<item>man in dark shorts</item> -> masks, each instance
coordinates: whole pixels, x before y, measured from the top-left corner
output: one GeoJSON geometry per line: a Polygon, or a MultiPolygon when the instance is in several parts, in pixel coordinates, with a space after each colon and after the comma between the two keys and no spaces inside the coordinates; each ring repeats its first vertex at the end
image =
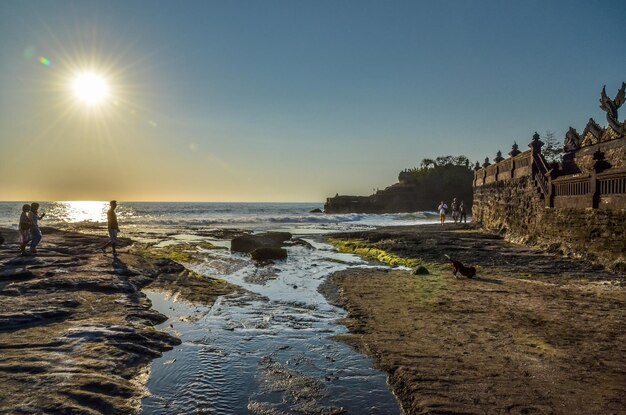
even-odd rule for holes
{"type": "Polygon", "coordinates": [[[110,203],[110,208],[107,213],[107,224],[108,232],[110,237],[110,241],[105,244],[102,248],[103,253],[106,253],[106,248],[110,245],[112,248],[112,252],[114,256],[117,256],[116,248],[117,240],[117,235],[119,231],[119,227],[115,210],[117,206],[117,202],[113,199],[110,203]]]}
{"type": "Polygon", "coordinates": [[[462,220],[465,224],[467,221],[466,209],[463,201],[461,201],[460,206],[460,215],[459,222],[460,224],[462,220]]]}
{"type": "Polygon", "coordinates": [[[459,204],[456,198],[453,198],[453,200],[451,204],[452,213],[452,217],[454,221],[454,223],[460,222],[460,215],[459,204]]]}

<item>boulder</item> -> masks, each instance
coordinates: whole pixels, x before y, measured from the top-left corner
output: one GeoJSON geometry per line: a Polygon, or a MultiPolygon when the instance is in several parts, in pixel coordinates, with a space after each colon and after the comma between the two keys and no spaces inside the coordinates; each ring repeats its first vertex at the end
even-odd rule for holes
{"type": "Polygon", "coordinates": [[[309,212],[312,213],[323,213],[323,211],[321,209],[317,208],[314,209],[309,212]]]}
{"type": "Polygon", "coordinates": [[[315,249],[313,245],[312,245],[308,242],[300,238],[295,238],[290,241],[283,244],[283,246],[303,246],[310,249],[315,249]]]}
{"type": "Polygon", "coordinates": [[[286,241],[290,240],[292,238],[292,234],[288,232],[266,232],[268,233],[260,234],[259,236],[270,239],[276,243],[280,243],[281,244],[286,241]]]}
{"type": "Polygon", "coordinates": [[[421,265],[419,266],[417,266],[413,272],[414,275],[427,275],[429,274],[429,270],[425,267],[421,265]]]}
{"type": "Polygon", "coordinates": [[[255,249],[251,252],[251,256],[253,260],[258,261],[264,261],[286,259],[287,257],[287,252],[285,249],[278,247],[261,247],[255,249]]]}
{"type": "Polygon", "coordinates": [[[265,247],[280,248],[284,242],[290,240],[292,236],[289,232],[268,232],[267,233],[254,235],[244,235],[233,238],[231,242],[231,251],[247,253],[250,253],[258,248],[265,247]]]}

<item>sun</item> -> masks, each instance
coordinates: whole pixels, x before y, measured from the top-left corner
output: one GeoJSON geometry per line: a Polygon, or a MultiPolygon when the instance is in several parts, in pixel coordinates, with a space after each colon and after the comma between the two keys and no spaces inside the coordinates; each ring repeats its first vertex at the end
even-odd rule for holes
{"type": "Polygon", "coordinates": [[[109,95],[109,87],[105,78],[97,73],[91,72],[85,72],[76,75],[71,84],[72,90],[77,99],[86,104],[92,106],[96,106],[105,102],[109,95]]]}

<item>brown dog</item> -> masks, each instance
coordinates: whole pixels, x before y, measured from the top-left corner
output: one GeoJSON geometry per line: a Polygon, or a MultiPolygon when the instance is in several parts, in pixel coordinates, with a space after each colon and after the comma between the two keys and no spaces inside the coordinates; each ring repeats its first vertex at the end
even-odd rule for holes
{"type": "Polygon", "coordinates": [[[476,271],[475,267],[467,267],[463,265],[460,261],[454,260],[447,255],[445,255],[446,257],[447,258],[451,261],[454,268],[453,273],[454,276],[458,278],[457,276],[457,272],[464,276],[468,278],[472,278],[476,275],[476,271]]]}

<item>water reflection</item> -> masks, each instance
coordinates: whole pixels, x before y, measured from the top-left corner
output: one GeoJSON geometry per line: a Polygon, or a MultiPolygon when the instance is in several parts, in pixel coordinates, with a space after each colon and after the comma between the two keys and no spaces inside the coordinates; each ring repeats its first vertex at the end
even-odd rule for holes
{"type": "Polygon", "coordinates": [[[49,210],[48,215],[53,217],[59,221],[72,223],[79,222],[101,222],[106,221],[106,214],[108,207],[108,203],[103,201],[65,201],[54,203],[49,210]]]}

